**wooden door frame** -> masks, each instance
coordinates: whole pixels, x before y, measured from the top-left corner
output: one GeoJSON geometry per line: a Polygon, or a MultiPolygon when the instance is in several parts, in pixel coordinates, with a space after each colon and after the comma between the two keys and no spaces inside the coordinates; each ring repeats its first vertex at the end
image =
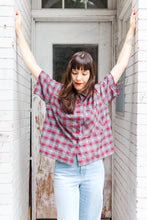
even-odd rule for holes
{"type": "MultiPolygon", "coordinates": [[[[115,44],[116,20],[116,10],[100,9],[90,9],[86,10],[78,9],[79,10],[72,9],[68,9],[64,10],[60,9],[41,9],[39,10],[32,10],[32,38],[31,45],[32,51],[34,55],[36,54],[35,49],[35,44],[36,40],[35,35],[36,22],[84,22],[82,23],[89,22],[111,22],[112,28],[112,67],[115,63],[115,44]]],[[[35,163],[36,165],[35,148],[35,141],[34,130],[35,126],[34,111],[34,104],[33,100],[32,101],[32,220],[36,220],[36,178],[35,180],[36,174],[36,170],[35,163]]],[[[35,82],[34,78],[32,76],[32,89],[35,82]]],[[[112,180],[112,185],[113,183],[113,178],[112,180]]],[[[32,99],[33,99],[33,94],[32,95],[32,99]]]]}

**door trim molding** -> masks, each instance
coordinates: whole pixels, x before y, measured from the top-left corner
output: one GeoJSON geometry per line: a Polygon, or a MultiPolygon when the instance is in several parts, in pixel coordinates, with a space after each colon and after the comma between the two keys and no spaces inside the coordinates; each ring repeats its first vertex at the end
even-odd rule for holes
{"type": "Polygon", "coordinates": [[[57,9],[43,9],[39,10],[32,10],[32,16],[33,20],[38,21],[42,21],[61,22],[98,22],[98,21],[102,22],[107,21],[111,21],[115,18],[116,14],[116,10],[100,9],[94,9],[84,10],[78,9],[80,10],[70,9],[63,9],[65,10],[57,9]]]}
{"type": "MultiPolygon", "coordinates": [[[[36,23],[39,22],[91,22],[111,22],[112,26],[112,35],[111,33],[112,39],[112,54],[111,52],[112,58],[112,66],[114,66],[115,62],[115,48],[116,42],[115,44],[116,36],[116,10],[107,10],[109,9],[103,10],[74,10],[70,9],[72,10],[64,9],[66,10],[50,9],[43,9],[39,10],[32,10],[32,31],[31,35],[32,39],[31,44],[32,51],[34,55],[36,54],[35,47],[36,38],[35,34],[36,30],[36,23]]],[[[35,139],[34,132],[34,122],[35,124],[34,115],[34,105],[33,100],[32,101],[32,127],[33,125],[32,132],[32,220],[36,220],[36,171],[37,173],[36,167],[36,163],[35,150],[35,142],[34,137],[35,139]]],[[[32,89],[35,82],[35,78],[32,78],[32,89]]],[[[32,95],[32,99],[33,99],[33,94],[32,95]]]]}

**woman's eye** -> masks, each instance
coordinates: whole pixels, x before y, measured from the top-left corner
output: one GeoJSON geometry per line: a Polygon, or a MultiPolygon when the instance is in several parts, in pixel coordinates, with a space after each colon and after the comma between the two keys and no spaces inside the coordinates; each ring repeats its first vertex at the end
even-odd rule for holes
{"type": "MultiPolygon", "coordinates": [[[[72,74],[77,75],[79,73],[76,72],[72,72],[72,74]]],[[[87,74],[88,73],[84,74],[86,73],[82,73],[83,76],[86,76],[87,74]]]]}

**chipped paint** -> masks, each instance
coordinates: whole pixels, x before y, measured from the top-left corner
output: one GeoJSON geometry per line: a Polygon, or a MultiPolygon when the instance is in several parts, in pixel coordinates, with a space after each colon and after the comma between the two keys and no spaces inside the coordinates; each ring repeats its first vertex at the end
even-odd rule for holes
{"type": "Polygon", "coordinates": [[[53,175],[52,168],[53,166],[49,158],[44,158],[44,156],[40,156],[39,164],[38,169],[37,180],[36,178],[37,190],[36,192],[37,196],[36,202],[37,214],[37,218],[56,218],[56,211],[54,197],[54,192],[53,179],[53,175]]]}
{"type": "Polygon", "coordinates": [[[36,163],[36,218],[56,218],[57,216],[54,198],[54,192],[53,179],[54,167],[55,161],[50,158],[44,156],[39,154],[39,149],[40,145],[42,128],[45,116],[45,107],[44,103],[40,100],[39,101],[36,109],[34,119],[35,117],[35,135],[37,143],[36,150],[36,158],[37,156],[36,163]]]}
{"type": "Polygon", "coordinates": [[[112,173],[111,166],[111,157],[107,157],[109,158],[104,159],[105,173],[105,180],[103,194],[103,207],[102,214],[102,218],[111,218],[112,216],[111,198],[112,194],[112,184],[111,177],[112,173]]]}

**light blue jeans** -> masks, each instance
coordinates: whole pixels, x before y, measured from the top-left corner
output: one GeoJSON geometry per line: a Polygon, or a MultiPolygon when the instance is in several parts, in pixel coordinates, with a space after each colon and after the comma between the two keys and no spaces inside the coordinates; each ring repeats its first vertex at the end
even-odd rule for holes
{"type": "Polygon", "coordinates": [[[60,162],[56,160],[55,162],[54,177],[54,191],[55,201],[57,213],[57,220],[101,220],[101,215],[103,204],[103,193],[105,174],[103,159],[100,159],[87,165],[79,166],[77,162],[77,156],[75,156],[74,163],[70,165],[60,162]]]}

